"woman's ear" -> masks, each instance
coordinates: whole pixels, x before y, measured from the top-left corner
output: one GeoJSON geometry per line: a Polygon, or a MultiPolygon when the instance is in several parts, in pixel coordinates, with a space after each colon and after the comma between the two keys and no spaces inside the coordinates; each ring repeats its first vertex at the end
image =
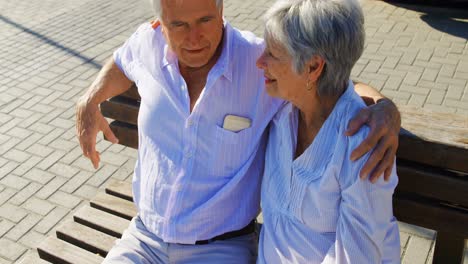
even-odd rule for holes
{"type": "Polygon", "coordinates": [[[310,60],[307,65],[307,69],[306,67],[308,77],[310,81],[315,82],[319,79],[323,71],[325,64],[325,60],[321,57],[317,55],[314,55],[310,60]]]}

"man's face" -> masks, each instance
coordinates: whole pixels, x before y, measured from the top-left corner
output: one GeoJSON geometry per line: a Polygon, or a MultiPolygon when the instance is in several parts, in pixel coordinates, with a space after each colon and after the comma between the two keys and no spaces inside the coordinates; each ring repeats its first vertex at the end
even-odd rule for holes
{"type": "Polygon", "coordinates": [[[214,0],[161,0],[161,21],[163,33],[169,46],[178,56],[179,62],[182,66],[195,67],[205,66],[214,55],[219,44],[222,38],[223,30],[222,7],[219,10],[214,0]]]}

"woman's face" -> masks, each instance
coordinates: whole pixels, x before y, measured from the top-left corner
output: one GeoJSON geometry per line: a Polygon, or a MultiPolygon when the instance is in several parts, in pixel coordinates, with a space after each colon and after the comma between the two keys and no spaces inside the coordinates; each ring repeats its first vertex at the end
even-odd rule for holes
{"type": "Polygon", "coordinates": [[[267,45],[262,55],[257,59],[257,67],[264,70],[265,81],[265,85],[267,92],[270,96],[281,98],[288,101],[295,101],[306,90],[307,80],[307,74],[298,74],[294,72],[293,67],[292,60],[287,51],[282,45],[266,41],[267,45]]]}

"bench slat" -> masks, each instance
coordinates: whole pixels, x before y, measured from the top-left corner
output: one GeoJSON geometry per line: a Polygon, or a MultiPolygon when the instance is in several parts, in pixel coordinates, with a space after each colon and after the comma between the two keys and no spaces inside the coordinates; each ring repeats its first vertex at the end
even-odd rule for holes
{"type": "Polygon", "coordinates": [[[63,224],[57,229],[56,233],[58,238],[91,252],[96,253],[104,257],[106,256],[109,251],[113,246],[116,238],[81,224],[70,221],[63,224]]]}
{"type": "Polygon", "coordinates": [[[443,263],[463,263],[464,251],[465,244],[464,241],[464,237],[458,236],[455,234],[451,233],[437,232],[436,239],[433,262],[434,264],[443,263]]]}
{"type": "Polygon", "coordinates": [[[458,208],[454,208],[444,205],[432,200],[404,193],[398,193],[393,196],[393,205],[395,217],[400,221],[439,231],[456,234],[464,237],[468,237],[468,214],[466,210],[462,210],[458,208]]]}
{"type": "Polygon", "coordinates": [[[466,190],[468,190],[468,177],[458,176],[458,174],[448,171],[435,168],[431,168],[410,162],[399,160],[397,162],[397,173],[399,177],[399,182],[397,187],[397,191],[412,193],[460,205],[468,208],[468,195],[466,195],[466,190]]]}
{"type": "Polygon", "coordinates": [[[136,101],[140,101],[141,99],[140,94],[139,96],[138,90],[135,84],[133,84],[127,91],[121,94],[121,96],[128,97],[126,98],[132,99],[136,101]]]}
{"type": "Polygon", "coordinates": [[[402,118],[402,125],[403,129],[400,131],[399,144],[397,158],[409,160],[424,164],[468,173],[468,117],[460,114],[442,113],[429,110],[405,106],[400,107],[402,118]]]}
{"type": "Polygon", "coordinates": [[[97,264],[101,263],[104,259],[100,256],[96,254],[93,254],[83,249],[58,239],[54,237],[49,237],[39,245],[38,250],[39,256],[43,259],[54,263],[81,264],[97,264]]]}
{"type": "Polygon", "coordinates": [[[124,218],[130,220],[135,216],[136,216],[137,212],[135,205],[131,202],[111,195],[104,193],[99,193],[90,201],[91,207],[93,207],[104,211],[124,218]]]}
{"type": "Polygon", "coordinates": [[[114,121],[110,123],[110,127],[115,135],[119,140],[119,144],[120,144],[133,148],[137,149],[138,147],[138,131],[137,126],[132,125],[117,121],[114,121]]]}
{"type": "Polygon", "coordinates": [[[132,185],[129,183],[122,181],[117,181],[110,183],[105,189],[106,193],[116,196],[129,201],[133,201],[132,185]]]}
{"type": "Polygon", "coordinates": [[[110,235],[119,238],[122,236],[123,232],[128,226],[130,222],[129,220],[125,219],[103,211],[88,206],[84,206],[75,213],[73,217],[76,222],[110,235]]]}
{"type": "Polygon", "coordinates": [[[139,104],[137,101],[131,100],[125,97],[121,96],[116,96],[100,104],[101,111],[104,116],[115,120],[120,121],[134,125],[137,125],[138,114],[139,108],[139,104]]]}

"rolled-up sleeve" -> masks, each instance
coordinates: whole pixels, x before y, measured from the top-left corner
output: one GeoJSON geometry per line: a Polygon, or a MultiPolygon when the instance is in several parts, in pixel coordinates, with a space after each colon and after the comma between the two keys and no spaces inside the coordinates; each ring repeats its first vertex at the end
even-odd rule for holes
{"type": "Polygon", "coordinates": [[[392,170],[390,181],[385,182],[382,175],[374,185],[367,179],[361,180],[359,176],[360,171],[369,157],[369,153],[360,159],[354,162],[349,160],[351,151],[364,139],[368,129],[364,129],[357,137],[350,138],[350,144],[348,145],[344,161],[338,177],[341,191],[341,200],[339,212],[339,217],[336,232],[336,241],[330,248],[327,255],[323,263],[390,263],[385,259],[394,259],[393,255],[398,254],[397,259],[399,259],[399,238],[394,229],[398,228],[396,220],[393,216],[392,201],[392,196],[398,181],[395,165],[392,170]],[[384,248],[389,248],[395,249],[395,252],[384,252],[384,248]],[[389,247],[389,244],[394,244],[389,247]]]}

